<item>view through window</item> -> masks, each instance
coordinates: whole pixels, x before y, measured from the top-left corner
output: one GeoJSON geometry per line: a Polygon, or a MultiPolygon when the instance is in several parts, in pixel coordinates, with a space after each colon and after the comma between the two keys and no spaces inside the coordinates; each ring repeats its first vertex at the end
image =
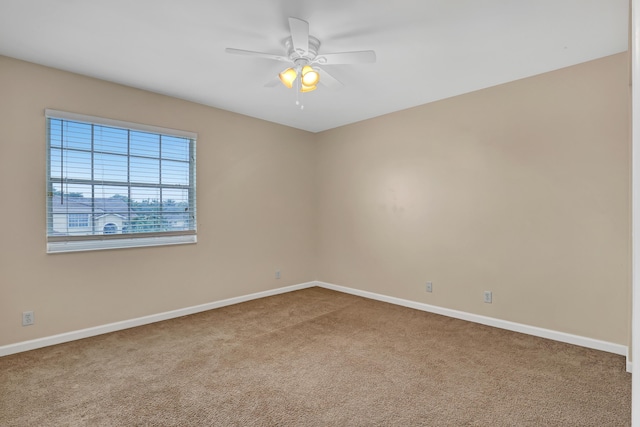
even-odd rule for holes
{"type": "Polygon", "coordinates": [[[97,249],[115,247],[194,242],[196,237],[186,238],[178,236],[195,236],[196,225],[195,190],[195,134],[156,128],[65,113],[54,114],[47,110],[47,142],[48,146],[47,233],[50,251],[97,249]],[[134,241],[143,237],[148,240],[134,241]]]}

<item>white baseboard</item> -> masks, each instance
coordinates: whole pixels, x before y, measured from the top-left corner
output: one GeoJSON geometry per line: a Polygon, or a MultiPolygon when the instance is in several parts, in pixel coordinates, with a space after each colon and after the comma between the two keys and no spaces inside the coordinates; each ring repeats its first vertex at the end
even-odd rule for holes
{"type": "Polygon", "coordinates": [[[571,344],[621,355],[627,357],[626,370],[631,373],[631,363],[628,357],[628,347],[623,345],[556,331],[474,314],[403,299],[346,287],[323,282],[315,281],[316,286],[380,301],[459,319],[490,326],[571,344]]]}
{"type": "Polygon", "coordinates": [[[167,320],[218,308],[248,301],[298,290],[316,286],[316,282],[304,283],[222,300],[204,304],[132,319],[84,329],[32,340],[1,346],[0,347],[0,357],[21,352],[32,350],[53,345],[90,337],[152,323],[167,320]]]}
{"type": "Polygon", "coordinates": [[[184,316],[248,301],[316,286],[428,312],[517,332],[626,356],[627,357],[626,368],[627,372],[631,372],[632,364],[629,360],[627,346],[527,325],[436,306],[346,287],[319,281],[314,281],[208,303],[108,324],[12,344],[0,346],[0,357],[8,355],[72,341],[184,316]]]}

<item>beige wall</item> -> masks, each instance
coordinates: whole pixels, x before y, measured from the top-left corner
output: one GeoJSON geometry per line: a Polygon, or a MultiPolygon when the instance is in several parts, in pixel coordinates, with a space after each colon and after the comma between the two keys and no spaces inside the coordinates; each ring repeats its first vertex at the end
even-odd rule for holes
{"type": "Polygon", "coordinates": [[[8,344],[281,287],[314,280],[315,211],[314,184],[315,147],[309,133],[204,106],[6,58],[0,56],[0,186],[2,193],[0,220],[3,230],[0,240],[0,345],[8,344]],[[49,255],[45,254],[45,108],[49,108],[189,131],[197,132],[198,244],[189,245],[49,255]],[[36,323],[28,327],[21,327],[21,311],[34,310],[36,323]],[[274,280],[275,268],[281,268],[282,279],[274,280]]]}
{"type": "Polygon", "coordinates": [[[630,260],[629,138],[628,131],[628,55],[621,54],[331,130],[318,135],[318,200],[319,214],[318,247],[318,279],[326,282],[626,345],[629,328],[630,260]],[[493,304],[483,304],[484,290],[493,291],[493,304]],[[433,281],[433,294],[424,291],[426,281],[433,281]]]}
{"type": "Polygon", "coordinates": [[[629,328],[630,257],[629,242],[630,225],[627,56],[622,54],[317,134],[295,130],[212,108],[6,58],[0,56],[0,187],[4,196],[0,216],[4,228],[0,246],[0,346],[318,279],[326,282],[627,345],[629,328]],[[198,132],[198,245],[191,245],[50,255],[45,254],[45,107],[54,109],[198,132]],[[34,309],[37,324],[22,328],[20,312],[34,309]],[[482,291],[493,290],[494,304],[482,304],[482,291]],[[426,280],[434,281],[433,294],[423,292],[426,280]],[[282,270],[282,280],[273,280],[275,267],[282,270]]]}

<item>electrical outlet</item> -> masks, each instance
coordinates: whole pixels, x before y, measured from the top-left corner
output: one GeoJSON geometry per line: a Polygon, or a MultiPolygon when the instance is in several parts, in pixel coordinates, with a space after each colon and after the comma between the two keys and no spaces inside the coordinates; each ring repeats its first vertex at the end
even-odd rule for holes
{"type": "Polygon", "coordinates": [[[492,292],[490,291],[484,291],[484,303],[492,303],[492,292]]]}
{"type": "Polygon", "coordinates": [[[26,311],[22,313],[22,325],[24,326],[33,325],[34,323],[34,312],[32,311],[26,311]]]}
{"type": "Polygon", "coordinates": [[[278,268],[275,272],[275,279],[280,279],[281,275],[281,272],[278,268]]]}
{"type": "Polygon", "coordinates": [[[433,286],[431,281],[427,281],[429,282],[426,282],[426,292],[427,292],[431,293],[433,290],[433,286]]]}

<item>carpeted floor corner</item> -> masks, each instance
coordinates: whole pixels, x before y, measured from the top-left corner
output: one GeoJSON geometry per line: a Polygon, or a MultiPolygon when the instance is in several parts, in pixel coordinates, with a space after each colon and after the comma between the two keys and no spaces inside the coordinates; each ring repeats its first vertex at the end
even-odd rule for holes
{"type": "Polygon", "coordinates": [[[319,288],[310,288],[145,326],[0,358],[0,426],[437,426],[629,426],[631,421],[631,375],[625,372],[625,359],[620,356],[506,331],[319,288]]]}

